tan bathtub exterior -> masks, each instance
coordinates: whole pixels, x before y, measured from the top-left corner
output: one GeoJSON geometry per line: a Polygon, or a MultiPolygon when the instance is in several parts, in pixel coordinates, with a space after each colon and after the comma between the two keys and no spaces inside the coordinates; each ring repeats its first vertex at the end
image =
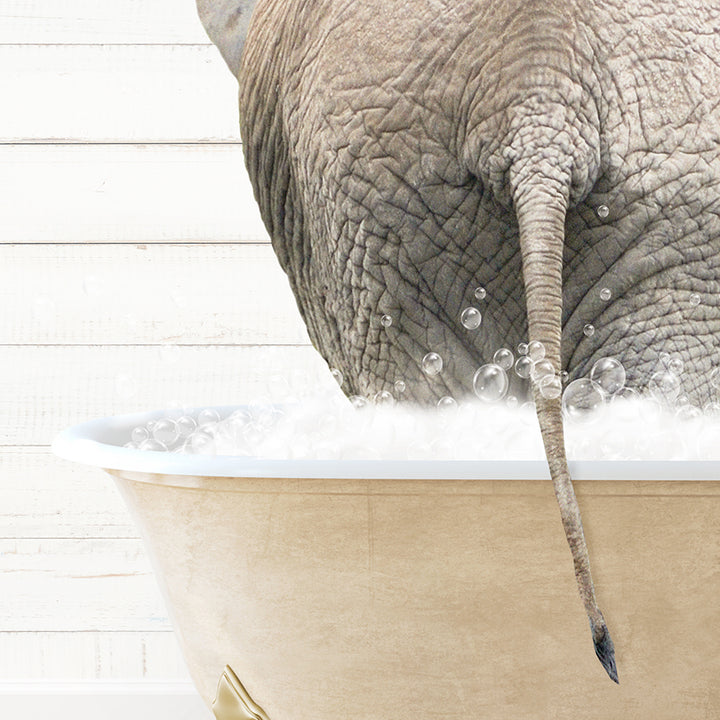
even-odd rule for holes
{"type": "Polygon", "coordinates": [[[596,658],[549,480],[337,480],[174,477],[113,470],[117,483],[141,526],[194,681],[209,705],[225,666],[230,665],[252,698],[271,720],[565,719],[704,720],[720,717],[720,481],[577,481],[576,487],[584,519],[599,599],[615,641],[621,685],[612,684],[596,658]]]}

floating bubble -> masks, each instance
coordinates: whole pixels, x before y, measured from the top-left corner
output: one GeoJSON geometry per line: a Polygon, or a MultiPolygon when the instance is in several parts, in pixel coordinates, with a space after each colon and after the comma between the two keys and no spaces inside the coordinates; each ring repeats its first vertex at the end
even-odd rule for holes
{"type": "Polygon", "coordinates": [[[337,382],[338,386],[342,386],[344,381],[344,377],[342,372],[336,368],[331,368],[330,372],[335,381],[337,382]]]}
{"type": "Polygon", "coordinates": [[[481,300],[485,298],[487,294],[486,290],[483,286],[478,286],[474,291],[474,297],[479,300],[481,300]]]}
{"type": "Polygon", "coordinates": [[[716,401],[708,401],[703,407],[703,414],[710,416],[716,416],[720,415],[720,402],[716,401]]]}
{"type": "Polygon", "coordinates": [[[675,354],[670,357],[667,362],[667,369],[671,372],[677,375],[683,374],[684,366],[684,362],[679,355],[675,354]]]}
{"type": "Polygon", "coordinates": [[[391,406],[395,404],[395,399],[391,393],[386,390],[381,390],[375,394],[373,400],[376,405],[391,406]]]}
{"type": "Polygon", "coordinates": [[[405,392],[406,388],[406,383],[402,380],[399,380],[395,381],[393,386],[396,393],[397,393],[401,394],[405,392]]]}
{"type": "Polygon", "coordinates": [[[139,444],[139,449],[144,450],[162,452],[167,452],[168,448],[165,444],[152,438],[148,439],[139,444]]]}
{"type": "Polygon", "coordinates": [[[679,377],[668,370],[664,370],[655,373],[652,375],[648,384],[648,389],[655,398],[664,403],[671,403],[679,396],[681,385],[679,377]]]}
{"type": "Polygon", "coordinates": [[[393,317],[388,314],[384,314],[381,318],[381,325],[386,328],[390,327],[391,326],[393,322],[393,317]]]}
{"type": "Polygon", "coordinates": [[[703,413],[701,409],[689,403],[687,403],[679,407],[674,413],[676,418],[683,420],[690,420],[702,417],[703,413]]]}
{"type": "Polygon", "coordinates": [[[211,408],[207,408],[200,411],[198,415],[197,422],[199,428],[219,422],[220,418],[219,413],[215,409],[211,408]]]}
{"type": "Polygon", "coordinates": [[[528,343],[527,350],[527,354],[533,362],[537,363],[545,357],[546,352],[544,344],[541,342],[536,340],[528,343]]]}
{"type": "Polygon", "coordinates": [[[187,438],[196,430],[197,426],[195,419],[188,415],[182,415],[176,422],[176,426],[179,436],[183,438],[187,438]]]}
{"type": "Polygon", "coordinates": [[[135,443],[139,444],[146,440],[150,437],[150,433],[146,427],[142,426],[138,426],[133,429],[131,433],[131,440],[135,443]]]}
{"type": "Polygon", "coordinates": [[[154,439],[162,443],[167,447],[169,447],[176,442],[179,436],[176,424],[172,419],[165,418],[157,421],[152,431],[152,435],[154,439]]]}
{"type": "Polygon", "coordinates": [[[364,408],[368,406],[368,402],[366,398],[362,396],[356,395],[352,395],[348,398],[350,402],[355,409],[360,409],[364,408]]]}
{"type": "Polygon", "coordinates": [[[512,351],[507,348],[500,348],[493,354],[493,363],[500,366],[503,370],[508,371],[513,367],[514,359],[512,351]]]}
{"type": "Polygon", "coordinates": [[[555,370],[552,364],[549,360],[543,359],[533,364],[530,376],[533,382],[539,384],[541,380],[547,376],[555,376],[555,370]]]}
{"type": "Polygon", "coordinates": [[[598,216],[602,219],[608,218],[610,212],[609,208],[606,204],[602,204],[597,207],[596,212],[598,216]]]}
{"type": "Polygon", "coordinates": [[[216,449],[215,444],[215,439],[212,433],[208,431],[201,426],[189,437],[188,442],[192,452],[200,454],[214,454],[216,449]]]}
{"type": "Polygon", "coordinates": [[[437,408],[442,411],[448,412],[449,411],[454,411],[458,409],[458,403],[453,397],[449,396],[443,396],[438,400],[437,404],[437,408]]]}
{"type": "Polygon", "coordinates": [[[532,360],[526,355],[521,355],[515,363],[515,372],[520,378],[526,379],[530,377],[534,364],[532,360]]]}
{"type": "Polygon", "coordinates": [[[467,307],[462,312],[460,317],[461,323],[466,329],[471,330],[477,329],[480,325],[482,321],[482,315],[480,311],[473,307],[467,307]]]}
{"type": "Polygon", "coordinates": [[[593,364],[589,377],[591,381],[595,383],[601,387],[603,391],[610,395],[616,393],[624,387],[626,379],[626,372],[623,366],[617,359],[610,357],[600,359],[593,364]]]}
{"type": "Polygon", "coordinates": [[[522,342],[518,344],[517,349],[519,355],[526,355],[528,352],[528,344],[523,342],[522,342]]]}
{"type": "Polygon", "coordinates": [[[611,398],[611,402],[614,402],[624,400],[631,400],[636,399],[640,397],[638,391],[632,388],[625,386],[614,392],[611,398]]]}
{"type": "Polygon", "coordinates": [[[496,402],[503,398],[507,391],[510,382],[504,369],[495,363],[490,363],[480,367],[473,376],[473,388],[477,397],[483,401],[489,403],[496,402]]]}
{"type": "Polygon", "coordinates": [[[588,324],[584,325],[583,330],[584,335],[588,337],[590,337],[595,333],[595,329],[594,325],[588,323],[588,324]]]}
{"type": "Polygon", "coordinates": [[[431,377],[437,376],[442,371],[443,365],[443,361],[440,355],[435,352],[429,352],[422,358],[422,369],[425,374],[431,377]]]}
{"type": "Polygon", "coordinates": [[[699,294],[697,293],[691,293],[689,297],[689,301],[691,306],[696,307],[701,304],[701,298],[699,294]]]}
{"type": "Polygon", "coordinates": [[[510,395],[512,396],[507,396],[505,400],[505,403],[508,407],[513,409],[518,407],[519,402],[517,397],[510,395]]]}
{"type": "Polygon", "coordinates": [[[720,367],[715,367],[711,372],[709,378],[710,385],[716,389],[720,389],[720,367]]]}
{"type": "Polygon", "coordinates": [[[562,390],[562,382],[559,376],[555,375],[546,375],[539,381],[538,385],[540,393],[542,396],[548,399],[554,399],[560,397],[562,390]]]}
{"type": "Polygon", "coordinates": [[[612,294],[610,289],[608,288],[602,288],[600,292],[600,297],[603,301],[607,301],[611,299],[612,294]]]}
{"type": "Polygon", "coordinates": [[[593,412],[603,405],[604,401],[604,394],[601,388],[590,380],[586,378],[582,378],[569,383],[562,395],[562,408],[565,415],[569,419],[582,421],[590,418],[593,412]]]}

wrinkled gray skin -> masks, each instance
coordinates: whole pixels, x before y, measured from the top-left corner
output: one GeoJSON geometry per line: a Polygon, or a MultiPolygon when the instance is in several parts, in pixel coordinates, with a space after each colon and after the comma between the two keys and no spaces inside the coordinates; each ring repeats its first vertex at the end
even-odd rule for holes
{"type": "MultiPolygon", "coordinates": [[[[371,396],[401,378],[407,383],[406,398],[425,403],[471,393],[472,373],[501,347],[539,339],[557,371],[568,370],[570,380],[585,375],[599,357],[614,355],[627,367],[629,386],[644,387],[662,352],[679,353],[685,362],[683,391],[700,407],[712,396],[708,375],[718,349],[720,274],[720,1],[684,0],[660,5],[640,0],[362,0],[258,0],[254,2],[198,0],[202,20],[240,83],[241,128],[247,166],[263,217],[314,344],[330,365],[343,370],[347,393],[371,396]],[[458,321],[478,284],[487,288],[482,329],[471,334],[458,321]],[[421,370],[421,358],[432,349],[446,362],[440,376],[429,379],[421,370]],[[386,312],[394,318],[390,329],[379,324],[386,312]],[[597,327],[591,338],[582,333],[587,322],[597,327]],[[252,6],[256,5],[246,40],[243,35],[252,6]],[[598,294],[606,286],[613,294],[607,303],[598,294]],[[699,293],[700,306],[689,303],[690,293],[699,293]],[[600,205],[609,207],[608,218],[597,216],[600,205]]],[[[559,399],[547,400],[534,390],[540,425],[581,594],[589,618],[596,651],[610,677],[617,681],[613,644],[595,598],[580,517],[567,468],[559,399]]],[[[514,377],[513,394],[528,392],[514,377]]]]}

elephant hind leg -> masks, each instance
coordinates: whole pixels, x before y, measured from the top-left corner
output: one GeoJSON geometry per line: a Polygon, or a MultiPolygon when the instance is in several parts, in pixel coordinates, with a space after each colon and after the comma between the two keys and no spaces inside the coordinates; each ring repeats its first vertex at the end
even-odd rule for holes
{"type": "MultiPolygon", "coordinates": [[[[513,187],[513,200],[518,222],[528,319],[529,339],[542,342],[545,347],[545,358],[551,362],[556,376],[561,369],[561,350],[562,271],[565,218],[568,202],[570,180],[563,182],[562,175],[549,161],[536,160],[531,172],[521,172],[522,180],[513,187]]],[[[552,480],[567,540],[571,550],[579,591],[589,619],[596,653],[611,679],[618,683],[613,644],[603,616],[597,604],[580,513],[568,467],[564,442],[563,423],[559,392],[543,392],[536,383],[534,391],[538,417],[552,480]]]]}

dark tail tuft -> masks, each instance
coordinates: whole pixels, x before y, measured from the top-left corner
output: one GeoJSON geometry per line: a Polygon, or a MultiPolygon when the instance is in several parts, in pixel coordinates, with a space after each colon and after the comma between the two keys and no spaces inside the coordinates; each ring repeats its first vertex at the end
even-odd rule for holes
{"type": "Polygon", "coordinates": [[[593,639],[596,654],[606,671],[608,675],[614,682],[619,684],[619,682],[615,660],[615,654],[614,645],[606,625],[593,628],[593,639]]]}

